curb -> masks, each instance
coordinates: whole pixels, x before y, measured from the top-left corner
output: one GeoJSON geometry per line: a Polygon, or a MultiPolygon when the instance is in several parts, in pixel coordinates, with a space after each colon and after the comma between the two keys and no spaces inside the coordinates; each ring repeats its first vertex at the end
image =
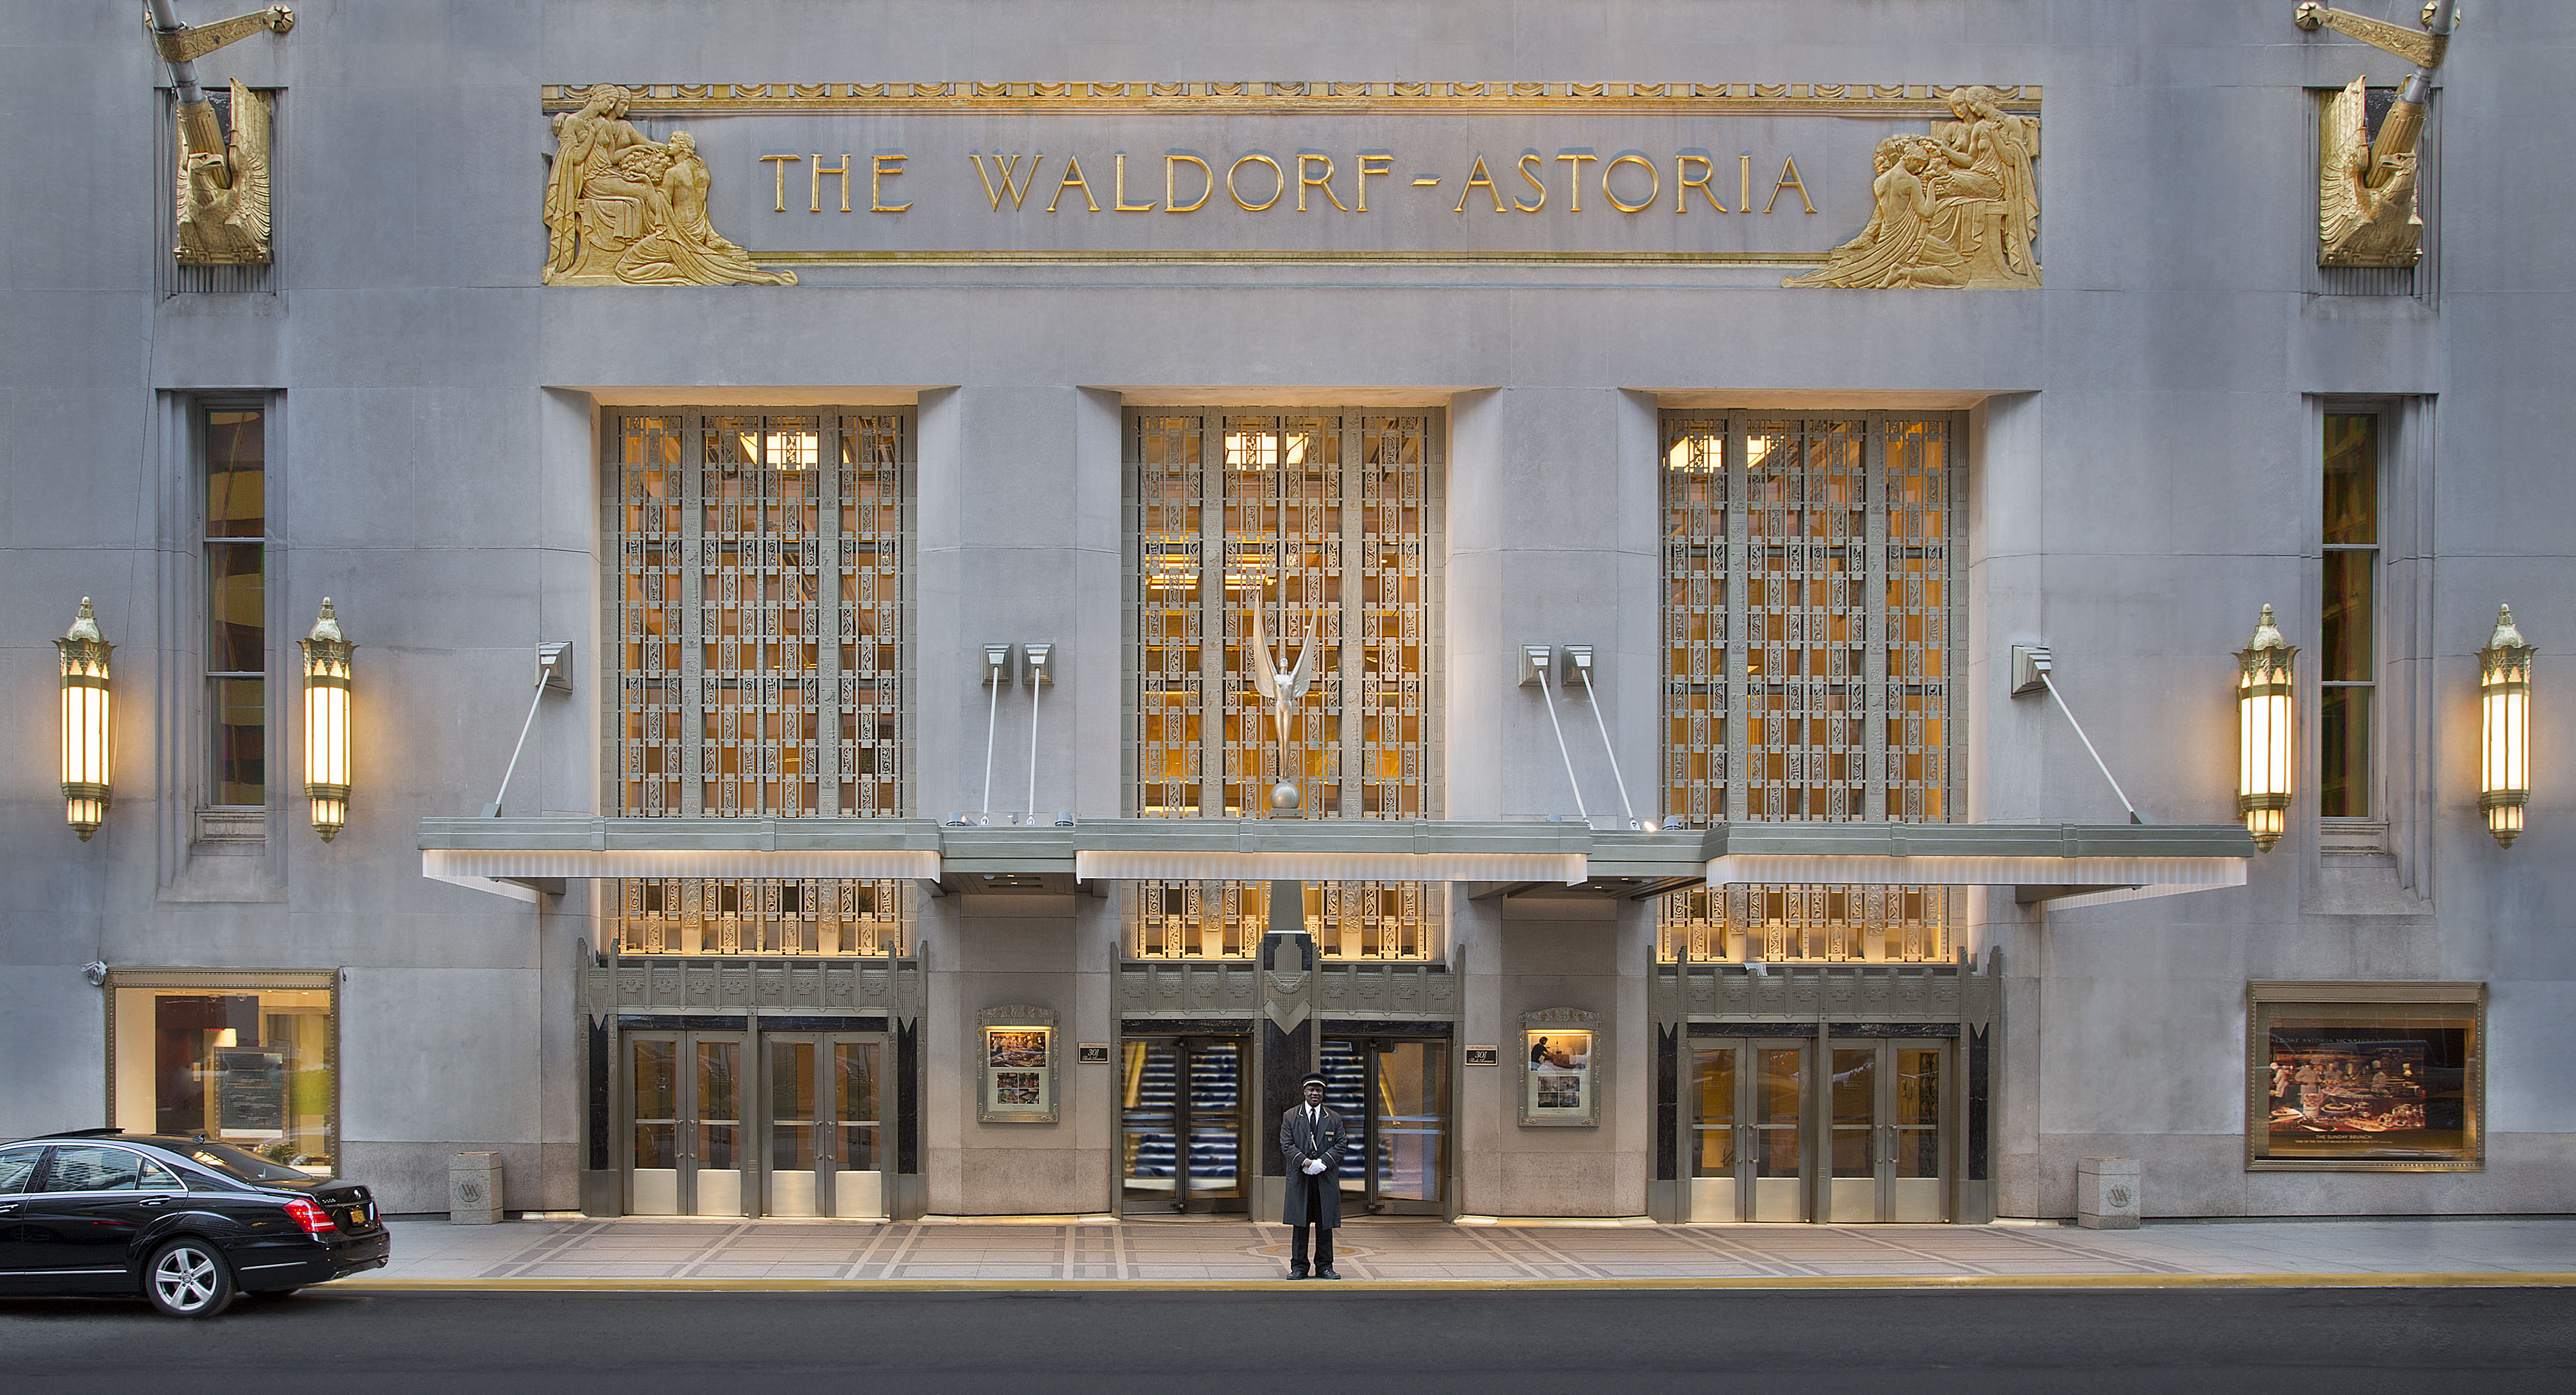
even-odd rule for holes
{"type": "MultiPolygon", "coordinates": [[[[1617,1291],[1729,1290],[1778,1291],[2013,1289],[2025,1290],[2105,1289],[2112,1290],[2304,1288],[2357,1289],[2436,1288],[2576,1288],[2576,1273],[2345,1273],[1988,1275],[1936,1276],[1767,1276],[1582,1279],[1353,1280],[1340,1287],[1312,1284],[1301,1293],[1323,1294],[1353,1291],[1449,1292],[1523,1289],[1617,1291]]],[[[1276,1292],[1286,1280],[953,1280],[517,1278],[467,1279],[346,1279],[327,1285],[330,1291],[401,1293],[534,1292],[631,1293],[680,1292],[891,1292],[895,1293],[1124,1291],[1129,1292],[1276,1292]]]]}

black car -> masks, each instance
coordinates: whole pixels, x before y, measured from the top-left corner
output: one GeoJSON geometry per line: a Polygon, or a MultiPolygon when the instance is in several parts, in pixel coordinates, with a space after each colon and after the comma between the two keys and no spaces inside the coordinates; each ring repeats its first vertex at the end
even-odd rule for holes
{"type": "Polygon", "coordinates": [[[198,1139],[90,1130],[0,1144],[0,1292],[15,1294],[142,1294],[168,1315],[213,1317],[242,1292],[282,1293],[386,1264],[391,1244],[367,1187],[313,1176],[224,1144],[198,1139]]]}

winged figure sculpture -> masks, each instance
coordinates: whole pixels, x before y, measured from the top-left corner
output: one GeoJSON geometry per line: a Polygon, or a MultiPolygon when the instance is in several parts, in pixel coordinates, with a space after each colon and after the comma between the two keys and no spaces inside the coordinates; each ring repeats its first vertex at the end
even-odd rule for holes
{"type": "Polygon", "coordinates": [[[1288,745],[1294,710],[1307,693],[1319,671],[1319,654],[1311,616],[1306,623],[1302,646],[1294,665],[1283,671],[1269,649],[1263,624],[1262,605],[1253,605],[1253,683],[1258,695],[1270,704],[1275,727],[1283,749],[1288,745]]]}
{"type": "Polygon", "coordinates": [[[184,264],[257,264],[269,262],[270,213],[269,190],[270,122],[267,98],[235,79],[231,84],[231,130],[222,149],[183,148],[178,173],[177,204],[178,258],[184,264]]]}
{"type": "Polygon", "coordinates": [[[2374,157],[2366,120],[2364,79],[2358,78],[2327,102],[2321,125],[2319,229],[2321,266],[2401,267],[2414,265],[2421,257],[2423,225],[2417,211],[2416,153],[2410,149],[2390,155],[2385,162],[2388,173],[2375,187],[2369,180],[2374,157]]]}

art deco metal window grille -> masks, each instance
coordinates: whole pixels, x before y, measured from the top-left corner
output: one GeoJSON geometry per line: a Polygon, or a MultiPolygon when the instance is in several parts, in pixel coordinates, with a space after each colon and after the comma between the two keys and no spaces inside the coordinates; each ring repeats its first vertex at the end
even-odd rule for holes
{"type": "MultiPolygon", "coordinates": [[[[912,432],[909,412],[883,410],[788,413],[648,412],[613,417],[604,472],[609,596],[607,802],[620,816],[896,817],[906,806],[904,668],[912,432]]],[[[902,948],[907,896],[900,881],[672,878],[611,882],[612,935],[627,953],[884,954],[902,948]]]]}
{"type": "MultiPolygon", "coordinates": [[[[1950,416],[1798,418],[1710,413],[1667,416],[1665,432],[1666,807],[1678,821],[1947,821],[1953,809],[1952,681],[1962,667],[1962,474],[1953,455],[1958,423],[1950,416]]],[[[1773,886],[1699,888],[1665,898],[1658,949],[1669,960],[1686,943],[1692,959],[1935,961],[1949,957],[1954,908],[1948,887],[1773,886]]]]}
{"type": "MultiPolygon", "coordinates": [[[[1436,545],[1439,481],[1436,418],[1428,413],[1132,411],[1127,433],[1134,544],[1131,762],[1137,816],[1246,816],[1266,811],[1268,787],[1284,779],[1297,784],[1307,817],[1423,818],[1431,815],[1436,545]],[[1295,714],[1287,763],[1250,675],[1255,606],[1263,636],[1292,662],[1312,628],[1322,667],[1295,714]]],[[[1138,883],[1129,905],[1130,951],[1144,957],[1242,957],[1254,953],[1266,916],[1266,888],[1256,883],[1138,883]]],[[[1435,952],[1437,901],[1418,884],[1332,883],[1308,886],[1307,918],[1328,956],[1419,959],[1435,952]]]]}

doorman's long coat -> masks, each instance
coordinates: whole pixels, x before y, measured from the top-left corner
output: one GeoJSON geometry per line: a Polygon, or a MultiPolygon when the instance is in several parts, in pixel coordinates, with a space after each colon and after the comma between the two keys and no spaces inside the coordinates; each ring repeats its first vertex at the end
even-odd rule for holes
{"type": "Polygon", "coordinates": [[[1313,1222],[1330,1228],[1339,1226],[1339,1158],[1344,1142],[1343,1125],[1337,1114],[1328,1107],[1321,1108],[1321,1128],[1308,1124],[1305,1105],[1301,1102],[1283,1114],[1280,1135],[1281,1149],[1287,1160],[1288,1175],[1283,1222],[1293,1226],[1313,1222]],[[1325,1162],[1325,1171],[1314,1177],[1320,1197],[1320,1216],[1307,1216],[1304,1162],[1317,1157],[1325,1162]]]}

